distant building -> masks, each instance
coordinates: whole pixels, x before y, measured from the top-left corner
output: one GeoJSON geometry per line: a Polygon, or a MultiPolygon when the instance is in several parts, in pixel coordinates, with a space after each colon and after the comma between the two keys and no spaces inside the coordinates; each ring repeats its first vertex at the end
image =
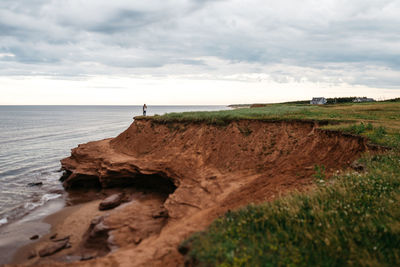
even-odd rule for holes
{"type": "Polygon", "coordinates": [[[356,98],[352,101],[357,103],[362,102],[374,102],[376,101],[372,98],[363,97],[360,97],[356,98]]]}
{"type": "Polygon", "coordinates": [[[327,100],[323,97],[314,97],[310,102],[310,104],[317,105],[323,105],[327,103],[327,100]]]}

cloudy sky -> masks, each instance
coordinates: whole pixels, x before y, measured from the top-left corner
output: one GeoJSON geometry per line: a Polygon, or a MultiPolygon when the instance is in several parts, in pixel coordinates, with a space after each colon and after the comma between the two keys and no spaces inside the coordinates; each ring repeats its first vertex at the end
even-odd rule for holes
{"type": "Polygon", "coordinates": [[[400,96],[400,0],[279,0],[149,0],[143,1],[117,0],[0,0],[0,104],[143,104],[217,104],[271,102],[309,98],[313,96],[368,96],[380,99],[400,96]]]}

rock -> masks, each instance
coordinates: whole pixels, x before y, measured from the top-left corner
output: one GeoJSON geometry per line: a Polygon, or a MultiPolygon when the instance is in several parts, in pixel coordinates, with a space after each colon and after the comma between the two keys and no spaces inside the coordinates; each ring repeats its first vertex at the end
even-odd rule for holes
{"type": "Polygon", "coordinates": [[[109,230],[110,232],[111,228],[107,226],[104,222],[104,216],[99,216],[97,217],[96,217],[92,220],[88,230],[89,236],[90,238],[94,239],[104,237],[104,235],[108,235],[107,234],[109,230]]]}
{"type": "Polygon", "coordinates": [[[123,199],[123,194],[121,193],[117,193],[119,194],[114,194],[108,197],[101,202],[99,206],[99,210],[106,210],[114,208],[118,206],[122,203],[123,199]]]}
{"type": "Polygon", "coordinates": [[[98,216],[94,218],[93,218],[91,222],[90,227],[92,227],[92,228],[96,225],[102,221],[103,221],[104,217],[105,216],[98,216]]]}
{"type": "Polygon", "coordinates": [[[35,186],[41,186],[44,184],[41,182],[31,182],[33,183],[29,183],[26,185],[32,187],[35,186]]]}
{"type": "Polygon", "coordinates": [[[34,235],[30,237],[30,240],[35,240],[39,238],[39,235],[34,235]]]}
{"type": "Polygon", "coordinates": [[[39,255],[40,257],[44,257],[52,255],[59,251],[68,247],[69,243],[69,239],[64,239],[66,240],[61,241],[51,244],[44,248],[39,251],[39,255]]]}
{"type": "Polygon", "coordinates": [[[95,238],[102,235],[110,230],[111,230],[102,220],[100,223],[96,224],[90,234],[90,237],[95,238]]]}
{"type": "Polygon", "coordinates": [[[92,220],[90,225],[83,238],[85,240],[84,243],[84,247],[88,249],[105,252],[110,250],[108,241],[109,237],[108,233],[109,233],[110,230],[114,230],[112,228],[108,227],[104,221],[104,216],[98,216],[92,220]]]}
{"type": "Polygon", "coordinates": [[[365,170],[366,166],[364,164],[357,161],[355,161],[349,166],[356,171],[361,171],[365,170]]]}

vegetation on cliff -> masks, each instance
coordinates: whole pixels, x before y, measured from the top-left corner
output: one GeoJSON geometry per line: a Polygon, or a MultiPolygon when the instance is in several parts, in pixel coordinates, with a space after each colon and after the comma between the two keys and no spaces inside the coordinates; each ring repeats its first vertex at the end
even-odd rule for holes
{"type": "Polygon", "coordinates": [[[335,266],[350,265],[373,266],[400,266],[400,173],[400,102],[380,103],[346,104],[330,106],[286,105],[272,105],[261,108],[205,113],[168,114],[156,119],[161,121],[178,120],[206,120],[213,123],[218,119],[224,120],[229,119],[296,119],[334,122],[321,127],[367,137],[374,143],[391,147],[387,151],[379,155],[366,154],[359,160],[358,171],[351,170],[328,179],[323,166],[315,166],[315,189],[305,193],[297,193],[260,205],[250,205],[237,211],[228,212],[225,216],[216,220],[206,231],[194,234],[180,246],[191,248],[185,258],[193,265],[210,266],[280,266],[284,265],[295,266],[335,266]]]}
{"type": "Polygon", "coordinates": [[[276,201],[257,206],[251,205],[234,212],[229,212],[223,217],[215,221],[206,232],[197,233],[185,242],[191,243],[191,249],[188,256],[193,263],[201,263],[207,266],[280,266],[284,265],[317,266],[342,266],[346,265],[369,266],[397,266],[400,262],[400,208],[398,204],[400,199],[400,156],[393,154],[362,158],[367,170],[361,174],[352,172],[326,180],[320,172],[316,179],[317,188],[313,192],[294,194],[276,201]]]}
{"type": "Polygon", "coordinates": [[[205,112],[197,112],[169,113],[161,116],[145,117],[135,117],[138,119],[148,119],[158,123],[179,122],[204,122],[219,125],[226,125],[233,121],[248,119],[252,120],[281,121],[302,120],[318,122],[325,125],[321,127],[332,130],[337,130],[368,137],[374,143],[393,147],[400,142],[400,101],[393,102],[355,103],[349,103],[333,105],[323,105],[325,106],[294,104],[271,104],[264,107],[256,108],[248,108],[232,110],[205,112]]]}

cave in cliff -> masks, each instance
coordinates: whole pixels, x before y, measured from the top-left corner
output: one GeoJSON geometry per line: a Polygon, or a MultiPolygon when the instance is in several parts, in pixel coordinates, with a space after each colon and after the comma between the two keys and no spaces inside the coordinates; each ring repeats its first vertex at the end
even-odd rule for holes
{"type": "MultiPolygon", "coordinates": [[[[149,191],[165,195],[171,194],[175,191],[176,187],[172,179],[163,174],[157,173],[152,174],[132,173],[124,171],[108,171],[105,177],[101,176],[81,174],[75,175],[72,182],[68,183],[65,187],[68,191],[86,189],[90,188],[94,189],[119,188],[133,188],[137,190],[149,191]]],[[[72,173],[65,170],[61,182],[69,179],[72,173]]]]}

